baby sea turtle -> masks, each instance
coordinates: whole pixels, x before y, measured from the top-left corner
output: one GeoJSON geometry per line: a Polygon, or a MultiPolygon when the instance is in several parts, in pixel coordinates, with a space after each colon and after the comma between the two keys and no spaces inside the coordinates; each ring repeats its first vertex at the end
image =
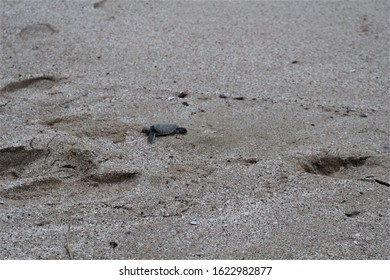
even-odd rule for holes
{"type": "Polygon", "coordinates": [[[148,127],[144,127],[141,132],[148,134],[148,140],[151,144],[154,140],[156,135],[159,136],[167,135],[172,134],[185,134],[187,133],[187,129],[182,127],[179,127],[175,124],[158,124],[148,127]]]}

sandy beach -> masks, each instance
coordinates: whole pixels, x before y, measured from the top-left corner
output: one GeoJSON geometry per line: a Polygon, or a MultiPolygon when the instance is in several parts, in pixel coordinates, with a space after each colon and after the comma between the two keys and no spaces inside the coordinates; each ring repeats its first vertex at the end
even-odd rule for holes
{"type": "Polygon", "coordinates": [[[0,112],[0,259],[184,259],[188,260],[233,259],[389,259],[390,237],[390,139],[389,135],[390,37],[389,1],[129,1],[122,0],[60,1],[26,1],[0,0],[1,19],[0,112]],[[188,133],[157,137],[151,145],[141,128],[159,123],[174,123],[187,129],[188,133]]]}

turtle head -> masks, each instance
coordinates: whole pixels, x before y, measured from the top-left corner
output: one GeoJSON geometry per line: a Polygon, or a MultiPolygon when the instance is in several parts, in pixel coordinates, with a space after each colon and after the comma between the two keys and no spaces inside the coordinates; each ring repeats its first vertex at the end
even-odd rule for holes
{"type": "Polygon", "coordinates": [[[143,133],[149,133],[150,132],[150,128],[148,127],[144,127],[142,130],[143,133]]]}
{"type": "Polygon", "coordinates": [[[176,129],[177,133],[182,134],[186,134],[187,133],[187,129],[182,127],[179,127],[176,129]]]}

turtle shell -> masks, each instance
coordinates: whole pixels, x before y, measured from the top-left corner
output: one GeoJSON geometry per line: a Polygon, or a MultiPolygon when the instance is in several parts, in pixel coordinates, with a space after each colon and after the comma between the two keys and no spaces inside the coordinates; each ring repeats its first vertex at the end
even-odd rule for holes
{"type": "Polygon", "coordinates": [[[151,129],[153,129],[157,135],[166,135],[171,134],[175,132],[178,126],[175,124],[156,124],[151,127],[151,129]]]}

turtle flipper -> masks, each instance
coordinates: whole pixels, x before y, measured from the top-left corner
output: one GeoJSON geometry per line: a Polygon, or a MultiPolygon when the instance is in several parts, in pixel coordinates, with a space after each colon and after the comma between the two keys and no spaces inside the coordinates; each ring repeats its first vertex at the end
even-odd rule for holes
{"type": "Polygon", "coordinates": [[[153,142],[155,138],[156,133],[155,132],[153,129],[150,129],[149,133],[148,131],[148,141],[149,143],[153,143],[153,142]]]}

